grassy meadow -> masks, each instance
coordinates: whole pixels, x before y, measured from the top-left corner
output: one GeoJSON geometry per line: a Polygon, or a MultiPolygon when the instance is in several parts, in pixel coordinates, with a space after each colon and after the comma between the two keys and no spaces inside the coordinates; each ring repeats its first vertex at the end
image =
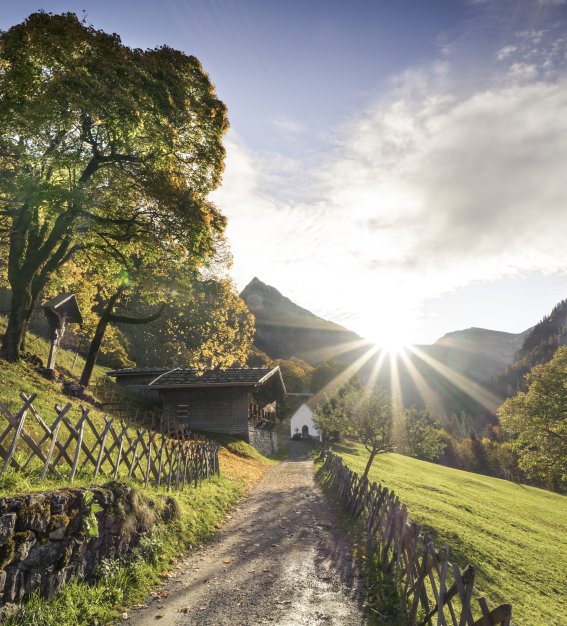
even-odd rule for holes
{"type": "MultiPolygon", "coordinates": [[[[210,539],[215,533],[241,494],[261,478],[265,471],[273,461],[266,459],[247,443],[227,438],[220,450],[221,475],[204,482],[196,488],[188,488],[182,491],[169,491],[164,487],[143,487],[121,474],[120,479],[159,505],[169,496],[175,498],[178,517],[170,523],[158,523],[150,536],[128,557],[104,564],[97,580],[88,585],[78,581],[66,585],[56,597],[47,602],[34,593],[17,614],[5,622],[7,626],[79,626],[85,624],[110,624],[128,611],[128,607],[143,601],[152,588],[156,586],[186,551],[210,539]]],[[[63,395],[60,383],[47,380],[30,364],[23,360],[14,364],[0,361],[0,401],[14,413],[23,405],[18,393],[37,393],[38,397],[34,404],[48,423],[55,418],[55,404],[63,405],[70,401],[74,405],[70,416],[76,420],[80,415],[79,406],[84,403],[63,395]]],[[[11,468],[0,478],[0,497],[68,486],[68,482],[49,475],[41,481],[36,474],[24,475],[11,468]]],[[[73,353],[62,349],[58,353],[57,368],[68,380],[79,376],[85,361],[73,353]]],[[[48,351],[47,341],[30,334],[28,349],[39,356],[45,362],[48,351]]],[[[74,487],[89,487],[92,483],[92,471],[78,472],[74,487]]],[[[102,429],[105,413],[87,404],[94,422],[102,429]]],[[[28,432],[40,432],[33,416],[29,416],[25,426],[28,432]]],[[[105,370],[97,366],[92,381],[105,376],[105,370]]],[[[99,476],[98,484],[104,483],[109,477],[99,476]]],[[[0,335],[3,325],[0,317],[0,335]]],[[[0,415],[0,425],[5,419],[0,415]]]]}
{"type": "MultiPolygon", "coordinates": [[[[567,624],[567,497],[536,488],[441,466],[392,453],[377,457],[369,477],[394,491],[408,507],[410,519],[427,527],[437,547],[448,546],[451,559],[463,567],[469,563],[475,566],[477,573],[476,586],[487,598],[491,607],[506,602],[513,604],[513,625],[518,626],[559,626],[567,624]]],[[[363,447],[348,442],[335,448],[352,469],[362,475],[366,462],[367,454],[363,447]]]]}
{"type": "MultiPolygon", "coordinates": [[[[70,401],[78,407],[81,401],[72,399],[63,394],[59,383],[51,381],[39,374],[34,367],[22,360],[18,363],[9,363],[5,361],[0,361],[0,401],[14,412],[22,406],[23,402],[20,397],[20,391],[28,394],[37,393],[39,397],[34,401],[34,405],[43,417],[49,422],[53,420],[55,416],[54,405],[66,405],[70,401]]],[[[56,368],[67,380],[77,379],[80,375],[85,362],[83,357],[65,349],[58,349],[56,368]]],[[[45,365],[49,352],[49,342],[45,339],[30,332],[27,341],[27,351],[39,357],[45,365]]],[[[95,366],[92,378],[91,387],[100,379],[104,379],[107,368],[95,366]]],[[[101,412],[93,407],[91,411],[92,416],[103,424],[101,412]]],[[[3,333],[6,325],[5,318],[0,316],[0,337],[3,333]]]]}

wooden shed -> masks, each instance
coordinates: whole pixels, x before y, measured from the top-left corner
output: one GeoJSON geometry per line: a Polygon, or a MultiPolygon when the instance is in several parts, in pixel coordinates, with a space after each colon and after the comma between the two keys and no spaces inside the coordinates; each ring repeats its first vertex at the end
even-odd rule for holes
{"type": "Polygon", "coordinates": [[[158,376],[171,370],[171,368],[147,368],[126,368],[109,371],[105,375],[115,378],[117,384],[122,387],[128,387],[129,389],[146,398],[154,400],[159,400],[158,391],[150,389],[149,383],[158,376]]]}
{"type": "Polygon", "coordinates": [[[162,403],[164,419],[180,428],[187,427],[193,430],[214,433],[232,434],[243,438],[264,454],[273,454],[277,447],[277,439],[275,429],[277,402],[282,400],[286,392],[284,382],[279,367],[274,368],[232,368],[224,370],[201,370],[189,368],[177,368],[161,374],[149,383],[149,388],[158,392],[162,403]]]}

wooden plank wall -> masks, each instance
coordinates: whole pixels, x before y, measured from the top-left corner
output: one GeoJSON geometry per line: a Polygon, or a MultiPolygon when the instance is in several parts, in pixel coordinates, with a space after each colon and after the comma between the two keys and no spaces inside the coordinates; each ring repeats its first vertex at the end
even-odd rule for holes
{"type": "Polygon", "coordinates": [[[162,399],[164,420],[175,423],[180,427],[187,427],[193,430],[231,434],[248,437],[248,422],[249,394],[247,388],[216,388],[208,389],[194,388],[163,390],[159,393],[162,399]]]}

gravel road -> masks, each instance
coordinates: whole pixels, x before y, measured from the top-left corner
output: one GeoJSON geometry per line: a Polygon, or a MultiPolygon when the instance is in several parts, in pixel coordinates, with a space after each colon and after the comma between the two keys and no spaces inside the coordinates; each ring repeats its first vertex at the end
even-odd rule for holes
{"type": "Polygon", "coordinates": [[[303,442],[291,442],[289,460],[270,468],[260,483],[240,503],[213,542],[193,553],[181,562],[164,586],[154,594],[147,607],[134,610],[124,624],[139,626],[156,623],[162,626],[194,625],[203,626],[253,626],[267,624],[282,626],[359,626],[365,623],[359,604],[358,579],[353,570],[348,543],[334,522],[333,514],[313,478],[313,464],[309,456],[309,449],[303,442]]]}

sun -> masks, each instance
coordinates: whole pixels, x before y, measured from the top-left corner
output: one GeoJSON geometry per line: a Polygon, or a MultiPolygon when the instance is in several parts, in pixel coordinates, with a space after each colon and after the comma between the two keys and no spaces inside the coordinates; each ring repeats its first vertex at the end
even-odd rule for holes
{"type": "MultiPolygon", "coordinates": [[[[367,333],[366,336],[376,347],[380,351],[384,351],[391,355],[400,354],[410,344],[404,331],[406,329],[397,329],[394,327],[389,327],[386,332],[379,332],[367,333]]],[[[379,329],[382,331],[386,329],[379,329]]]]}
{"type": "Polygon", "coordinates": [[[394,306],[385,301],[380,307],[376,302],[373,307],[368,307],[365,312],[360,314],[358,327],[360,335],[376,346],[378,350],[391,355],[402,353],[406,347],[412,345],[412,340],[417,323],[415,314],[410,307],[394,306]]]}
{"type": "Polygon", "coordinates": [[[400,339],[392,338],[376,344],[379,348],[385,351],[391,355],[397,355],[403,352],[408,345],[408,343],[400,339]]]}

